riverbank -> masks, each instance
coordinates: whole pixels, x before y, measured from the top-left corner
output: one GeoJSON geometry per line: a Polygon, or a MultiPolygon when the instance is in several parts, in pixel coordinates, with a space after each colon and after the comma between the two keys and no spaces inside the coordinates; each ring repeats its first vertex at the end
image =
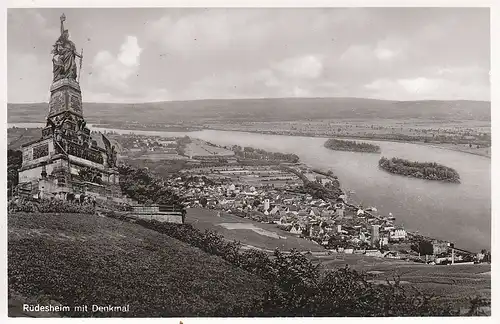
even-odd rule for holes
{"type": "MultiPolygon", "coordinates": [[[[333,136],[325,134],[291,133],[287,133],[268,131],[257,131],[246,130],[237,132],[249,133],[253,133],[267,135],[292,136],[302,137],[323,138],[334,138],[348,140],[363,140],[385,142],[404,143],[422,145],[442,149],[465,153],[490,158],[491,160],[491,147],[487,148],[473,149],[460,144],[440,143],[427,143],[420,141],[412,141],[392,139],[386,139],[374,137],[364,136],[333,136]]],[[[232,132],[238,130],[228,130],[208,127],[204,129],[211,130],[232,132]]]]}
{"type": "Polygon", "coordinates": [[[417,142],[413,144],[416,144],[423,145],[440,149],[442,149],[454,151],[464,153],[485,157],[491,159],[491,147],[487,148],[473,149],[466,146],[460,145],[456,145],[445,143],[438,144],[436,143],[425,143],[417,142]]]}

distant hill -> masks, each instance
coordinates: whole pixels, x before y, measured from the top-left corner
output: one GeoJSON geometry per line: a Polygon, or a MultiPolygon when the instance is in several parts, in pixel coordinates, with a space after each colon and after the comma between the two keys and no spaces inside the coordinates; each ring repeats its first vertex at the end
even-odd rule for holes
{"type": "MultiPolygon", "coordinates": [[[[271,98],[267,99],[236,99],[156,102],[152,103],[119,104],[113,103],[84,103],[84,115],[90,123],[120,122],[163,123],[186,121],[208,122],[213,121],[241,122],[264,121],[287,121],[310,120],[339,119],[410,119],[469,120],[488,121],[492,118],[490,112],[491,106],[490,102],[461,100],[455,101],[440,101],[436,100],[422,101],[395,101],[353,98],[271,98]]],[[[39,122],[44,119],[48,111],[48,103],[34,103],[32,104],[8,104],[8,122],[39,122]]]]}

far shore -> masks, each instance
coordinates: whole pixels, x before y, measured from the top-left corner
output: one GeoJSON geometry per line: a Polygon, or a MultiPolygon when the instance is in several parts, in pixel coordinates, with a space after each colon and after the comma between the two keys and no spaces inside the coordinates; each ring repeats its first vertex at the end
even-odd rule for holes
{"type": "MultiPolygon", "coordinates": [[[[169,132],[189,133],[193,131],[212,130],[230,132],[255,133],[267,135],[296,136],[318,138],[335,138],[339,139],[362,140],[385,142],[405,143],[429,146],[431,147],[465,153],[485,157],[491,159],[491,146],[488,153],[481,151],[472,151],[466,148],[463,148],[458,145],[454,145],[449,143],[426,143],[419,141],[408,141],[392,139],[384,139],[360,136],[331,136],[323,134],[300,134],[295,133],[283,134],[277,134],[273,131],[241,130],[229,130],[216,128],[206,127],[202,129],[187,131],[178,129],[176,130],[169,130],[168,128],[148,129],[141,129],[128,127],[105,127],[102,129],[113,130],[146,131],[169,132]]],[[[35,125],[33,127],[27,127],[27,124],[38,124],[36,123],[8,123],[8,128],[19,125],[25,126],[20,128],[40,128],[35,125]]],[[[91,127],[96,125],[89,124],[91,127]]]]}

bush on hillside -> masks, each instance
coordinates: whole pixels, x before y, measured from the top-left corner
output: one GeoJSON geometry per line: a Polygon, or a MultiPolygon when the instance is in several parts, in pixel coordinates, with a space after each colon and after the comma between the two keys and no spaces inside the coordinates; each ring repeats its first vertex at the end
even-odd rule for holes
{"type": "Polygon", "coordinates": [[[129,211],[131,208],[128,204],[115,202],[114,201],[106,200],[98,200],[96,205],[103,209],[114,211],[129,211]]]}
{"type": "Polygon", "coordinates": [[[147,169],[137,169],[127,165],[123,165],[118,168],[120,175],[120,185],[123,194],[136,201],[143,204],[149,201],[154,204],[163,204],[167,205],[176,204],[181,204],[182,202],[181,198],[174,194],[168,187],[164,185],[164,181],[156,177],[147,169]]]}
{"type": "Polygon", "coordinates": [[[39,213],[72,213],[91,214],[95,212],[95,208],[89,204],[81,204],[64,200],[56,199],[47,199],[31,200],[23,198],[18,198],[13,200],[9,201],[8,206],[8,212],[16,212],[39,213]]]}

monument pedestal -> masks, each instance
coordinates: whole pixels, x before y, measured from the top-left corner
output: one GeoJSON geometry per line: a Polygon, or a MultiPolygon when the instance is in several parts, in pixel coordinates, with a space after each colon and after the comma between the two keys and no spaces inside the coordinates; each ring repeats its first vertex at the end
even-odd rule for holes
{"type": "MultiPolygon", "coordinates": [[[[103,197],[116,197],[121,195],[118,178],[119,174],[117,170],[108,166],[109,153],[106,148],[97,145],[99,138],[92,139],[90,130],[85,126],[85,121],[83,117],[81,92],[79,84],[74,80],[66,78],[54,82],[50,89],[51,95],[49,105],[49,113],[47,117],[47,125],[42,131],[42,138],[22,147],[23,153],[23,164],[20,170],[20,183],[32,183],[32,188],[42,188],[46,196],[65,196],[70,193],[77,194],[91,193],[103,197]],[[102,179],[106,179],[103,184],[91,183],[80,173],[88,170],[102,179]]],[[[28,184],[23,186],[28,188],[28,184]]]]}
{"type": "Polygon", "coordinates": [[[49,112],[48,117],[51,118],[61,113],[68,111],[73,113],[83,119],[82,108],[82,101],[81,90],[79,84],[75,81],[71,79],[62,79],[53,83],[50,89],[51,94],[49,104],[49,112]]]}

